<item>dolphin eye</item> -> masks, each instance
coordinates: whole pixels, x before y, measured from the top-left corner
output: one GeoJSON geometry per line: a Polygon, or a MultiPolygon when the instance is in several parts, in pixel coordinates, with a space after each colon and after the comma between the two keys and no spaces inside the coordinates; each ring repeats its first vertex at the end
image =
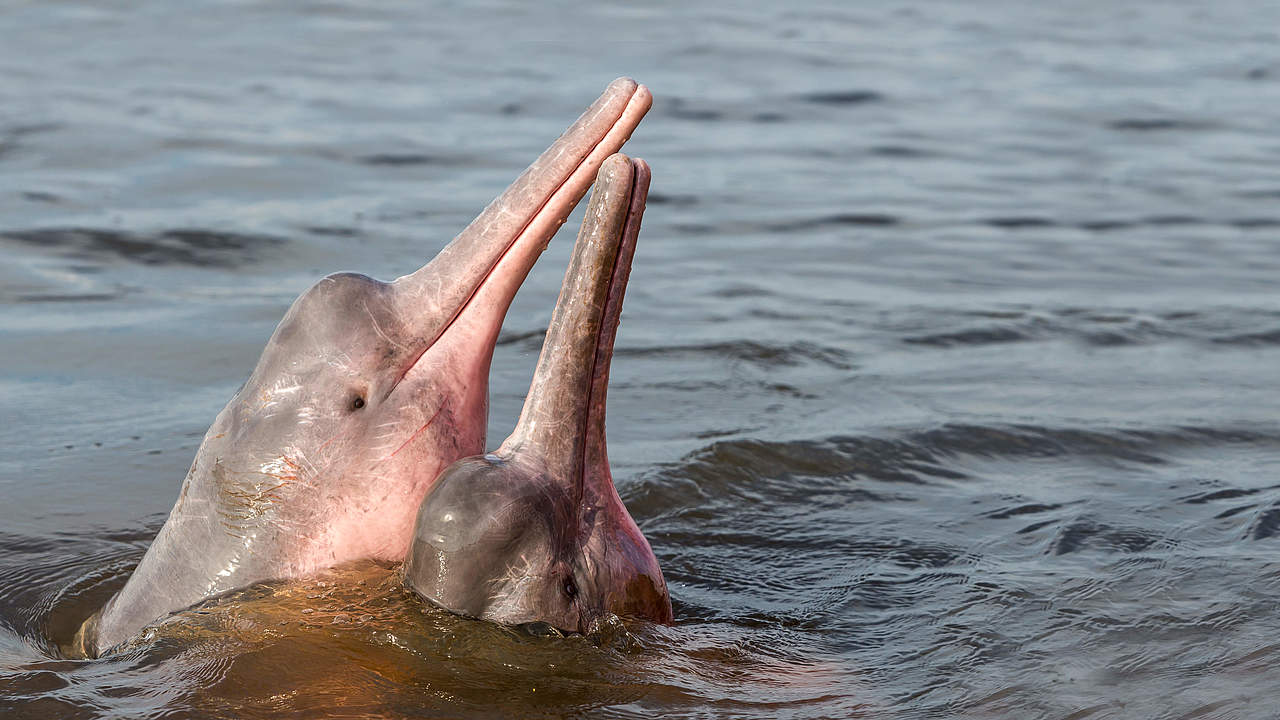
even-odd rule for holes
{"type": "Polygon", "coordinates": [[[364,407],[366,403],[364,398],[360,395],[356,395],[350,402],[350,406],[353,411],[358,410],[364,407]]]}
{"type": "Polygon", "coordinates": [[[566,578],[563,585],[563,591],[568,598],[573,599],[578,593],[578,589],[572,578],[566,578]]]}

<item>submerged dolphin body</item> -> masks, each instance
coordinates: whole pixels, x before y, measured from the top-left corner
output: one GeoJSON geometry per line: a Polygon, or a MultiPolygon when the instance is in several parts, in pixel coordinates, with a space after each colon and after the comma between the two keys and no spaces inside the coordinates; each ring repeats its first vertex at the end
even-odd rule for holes
{"type": "Polygon", "coordinates": [[[82,626],[75,644],[90,657],[104,653],[165,616],[209,598],[256,582],[304,576],[326,567],[356,559],[402,560],[409,547],[416,509],[439,472],[456,459],[484,451],[489,368],[494,345],[509,303],[543,249],[590,185],[600,165],[626,141],[652,103],[648,89],[624,77],[611,84],[601,97],[499,197],[425,267],[389,283],[349,272],[326,277],[296,300],[272,335],[252,375],[213,422],[198,451],[171,514],[125,586],[82,626]]]}
{"type": "Polygon", "coordinates": [[[609,367],[623,299],[649,183],[648,165],[616,154],[601,169],[539,359],[533,382],[516,429],[494,454],[460,460],[447,469],[423,500],[404,572],[406,583],[426,599],[458,614],[508,624],[546,623],[564,631],[589,633],[597,620],[610,614],[670,623],[672,610],[665,581],[653,552],[616,492],[607,459],[604,426],[609,367]]]}

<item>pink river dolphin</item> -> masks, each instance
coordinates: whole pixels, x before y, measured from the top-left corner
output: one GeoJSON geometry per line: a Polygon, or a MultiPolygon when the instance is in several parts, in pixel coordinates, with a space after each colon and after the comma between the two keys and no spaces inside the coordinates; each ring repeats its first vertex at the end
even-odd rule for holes
{"type": "Polygon", "coordinates": [[[601,169],[546,337],[526,402],[515,430],[494,453],[460,460],[448,468],[426,496],[419,512],[413,543],[404,567],[405,584],[432,602],[455,613],[512,625],[543,623],[568,632],[592,633],[600,621],[615,616],[670,623],[673,615],[667,587],[655,555],[617,493],[610,471],[605,438],[605,408],[610,366],[624,295],[651,177],[648,165],[620,154],[608,159],[601,169]]]}
{"type": "Polygon", "coordinates": [[[168,615],[224,593],[259,582],[304,577],[331,566],[360,559],[401,561],[409,551],[419,505],[441,472],[454,461],[485,451],[489,367],[498,332],[512,299],[541,252],[594,181],[602,164],[627,141],[653,101],[648,89],[624,77],[612,83],[587,111],[498,198],[424,267],[388,283],[350,272],[327,276],[296,300],[275,330],[248,380],[216,417],[197,452],[170,515],[125,586],[81,626],[76,644],[89,657],[104,654],[168,615]]]}

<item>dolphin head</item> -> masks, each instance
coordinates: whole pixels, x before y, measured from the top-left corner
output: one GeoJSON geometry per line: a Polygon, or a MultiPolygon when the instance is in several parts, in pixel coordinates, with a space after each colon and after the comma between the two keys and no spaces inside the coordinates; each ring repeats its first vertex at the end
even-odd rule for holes
{"type": "Polygon", "coordinates": [[[213,596],[260,581],[302,576],[340,562],[366,558],[399,562],[407,553],[417,506],[439,472],[454,460],[484,450],[489,362],[506,310],[535,260],[588,188],[602,162],[627,140],[651,104],[649,90],[624,77],[615,82],[554,144],[427,265],[390,283],[348,272],[325,277],[296,300],[274,332],[250,377],[217,417],[202,442],[170,516],[125,587],[82,629],[78,643],[90,655],[104,652],[159,618],[213,596]]]}
{"type": "Polygon", "coordinates": [[[430,601],[459,614],[509,624],[546,623],[568,632],[590,632],[594,621],[608,614],[670,623],[673,610],[658,561],[618,495],[608,466],[604,426],[609,367],[626,285],[649,184],[648,165],[617,154],[602,166],[518,425],[494,454],[463,459],[449,467],[428,493],[421,506],[404,572],[407,584],[430,601]]]}

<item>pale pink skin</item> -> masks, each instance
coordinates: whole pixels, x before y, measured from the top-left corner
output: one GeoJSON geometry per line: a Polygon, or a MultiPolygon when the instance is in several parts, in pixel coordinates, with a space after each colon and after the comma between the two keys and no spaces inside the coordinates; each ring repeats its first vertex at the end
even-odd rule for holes
{"type": "Polygon", "coordinates": [[[296,300],[269,341],[253,373],[209,428],[167,521],[123,589],[83,625],[78,644],[88,656],[104,653],[171,613],[252,583],[306,576],[333,565],[360,559],[401,561],[407,552],[419,503],[442,470],[456,459],[484,452],[490,359],[506,310],[534,262],[593,181],[603,161],[623,145],[652,103],[648,89],[625,78],[615,81],[572,127],[426,266],[389,284],[348,272],[326,277],[296,300]]]}
{"type": "Polygon", "coordinates": [[[648,164],[619,154],[605,161],[592,194],[519,422],[504,444],[491,454],[463,459],[447,468],[423,501],[403,575],[408,586],[435,604],[463,615],[513,625],[541,622],[569,632],[591,633],[600,620],[611,615],[670,624],[673,610],[658,558],[619,497],[610,472],[605,431],[606,399],[613,349],[650,181],[648,164]]]}

